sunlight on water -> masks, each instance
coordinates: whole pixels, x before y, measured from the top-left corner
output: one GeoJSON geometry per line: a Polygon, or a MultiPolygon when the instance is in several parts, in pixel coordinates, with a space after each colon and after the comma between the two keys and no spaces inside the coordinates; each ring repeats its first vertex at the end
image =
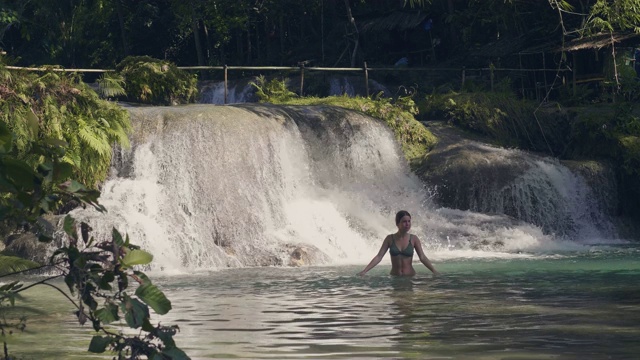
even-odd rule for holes
{"type": "MultiPolygon", "coordinates": [[[[166,325],[177,324],[181,330],[175,341],[195,360],[227,358],[268,359],[434,358],[483,359],[527,358],[596,359],[603,358],[634,359],[639,351],[640,321],[640,250],[635,246],[593,248],[591,252],[504,259],[465,259],[442,261],[435,264],[444,275],[434,278],[421,266],[415,278],[396,278],[388,276],[389,267],[381,264],[363,278],[353,275],[362,268],[353,266],[297,268],[246,268],[168,277],[157,274],[153,278],[172,301],[173,311],[157,319],[166,325]]],[[[16,355],[37,359],[73,359],[90,358],[85,350],[91,335],[90,327],[74,325],[72,309],[50,290],[36,288],[27,295],[29,304],[54,311],[46,316],[31,316],[28,322],[29,334],[16,334],[12,346],[16,355]]]]}

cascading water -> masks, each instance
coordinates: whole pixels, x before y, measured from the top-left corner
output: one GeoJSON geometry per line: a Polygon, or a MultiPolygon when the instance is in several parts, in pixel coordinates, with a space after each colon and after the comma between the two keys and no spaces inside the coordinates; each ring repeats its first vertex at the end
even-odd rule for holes
{"type": "Polygon", "coordinates": [[[110,235],[112,226],[130,234],[133,242],[152,252],[155,257],[154,266],[167,271],[248,266],[353,263],[364,263],[374,255],[384,236],[394,231],[393,214],[400,209],[410,210],[414,220],[413,232],[421,238],[430,253],[436,252],[438,257],[457,256],[473,249],[496,250],[506,253],[531,250],[559,249],[565,246],[543,232],[540,228],[503,215],[490,215],[447,209],[434,209],[424,185],[410,172],[391,131],[379,121],[351,111],[329,107],[282,107],[250,104],[238,106],[195,105],[180,107],[129,108],[134,124],[132,148],[116,154],[110,179],[103,185],[101,203],[109,210],[105,216],[89,209],[75,211],[75,217],[89,222],[97,234],[110,235]]]}
{"type": "MultiPolygon", "coordinates": [[[[329,85],[328,92],[318,95],[325,96],[334,95],[339,96],[346,95],[351,97],[358,96],[365,96],[366,92],[363,79],[351,76],[331,76],[327,81],[329,85]]],[[[252,102],[257,102],[256,89],[251,83],[256,81],[256,78],[252,78],[228,82],[226,104],[234,104],[252,102]]],[[[224,82],[213,82],[202,86],[200,103],[207,104],[216,104],[220,105],[225,104],[225,95],[224,82]]],[[[389,96],[390,92],[386,87],[374,80],[369,79],[369,90],[371,94],[376,94],[380,93],[384,96],[389,96]]],[[[299,88],[299,84],[290,84],[289,88],[299,88]]]]}
{"type": "MultiPolygon", "coordinates": [[[[235,81],[229,84],[227,88],[227,96],[226,103],[231,104],[251,102],[256,102],[257,100],[255,93],[255,87],[251,85],[251,82],[256,80],[253,77],[252,79],[239,81],[235,81]]],[[[200,92],[201,96],[200,102],[207,104],[216,104],[220,105],[225,104],[225,93],[224,82],[212,82],[214,83],[207,84],[203,86],[200,92]]]]}
{"type": "Polygon", "coordinates": [[[448,207],[492,214],[505,214],[540,227],[547,233],[584,242],[616,237],[616,231],[608,216],[615,206],[610,199],[616,197],[614,184],[609,184],[604,178],[594,183],[601,194],[594,193],[583,176],[573,172],[559,161],[518,150],[498,148],[461,138],[451,129],[432,123],[431,128],[443,141],[431,152],[422,172],[427,182],[437,188],[436,203],[448,207]]]}

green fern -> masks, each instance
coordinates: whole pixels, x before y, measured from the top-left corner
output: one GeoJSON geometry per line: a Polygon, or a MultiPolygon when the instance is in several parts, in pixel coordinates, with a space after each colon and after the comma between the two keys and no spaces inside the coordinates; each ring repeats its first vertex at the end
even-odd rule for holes
{"type": "Polygon", "coordinates": [[[99,92],[102,97],[109,98],[121,96],[125,96],[126,92],[124,88],[124,78],[120,75],[109,72],[105,72],[97,81],[99,88],[99,92]]]}
{"type": "MultiPolygon", "coordinates": [[[[44,139],[55,139],[67,144],[63,160],[76,166],[73,178],[91,186],[97,186],[107,175],[111,159],[111,147],[115,144],[125,147],[129,146],[128,134],[132,131],[128,112],[115,104],[101,99],[99,95],[82,82],[78,75],[48,72],[41,76],[31,73],[8,70],[0,65],[0,79],[4,79],[0,101],[0,122],[4,122],[13,134],[13,155],[25,160],[36,168],[41,160],[35,157],[25,158],[31,147],[42,143],[44,139]]],[[[115,84],[119,81],[112,76],[107,76],[109,84],[115,84]]]]}
{"type": "Polygon", "coordinates": [[[78,130],[78,136],[82,141],[89,149],[91,151],[98,153],[102,157],[108,157],[111,151],[111,146],[104,135],[104,132],[99,129],[93,129],[93,131],[88,130],[88,129],[85,125],[78,130]]]}

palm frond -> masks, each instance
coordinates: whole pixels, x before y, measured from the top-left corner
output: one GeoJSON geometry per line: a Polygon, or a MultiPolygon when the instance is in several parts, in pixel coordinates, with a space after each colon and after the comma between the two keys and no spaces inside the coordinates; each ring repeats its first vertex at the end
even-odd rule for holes
{"type": "Polygon", "coordinates": [[[33,261],[12,256],[8,256],[0,254],[0,276],[27,270],[35,268],[39,266],[39,264],[33,261]]]}

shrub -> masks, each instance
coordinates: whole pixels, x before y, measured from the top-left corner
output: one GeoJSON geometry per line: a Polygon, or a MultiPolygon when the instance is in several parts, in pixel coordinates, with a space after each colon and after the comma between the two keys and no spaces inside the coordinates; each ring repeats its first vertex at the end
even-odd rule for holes
{"type": "Polygon", "coordinates": [[[120,76],[124,79],[124,89],[127,95],[127,100],[144,104],[163,105],[173,105],[189,103],[195,101],[197,94],[197,76],[177,68],[174,64],[168,61],[155,59],[147,56],[139,56],[135,57],[127,57],[122,62],[117,65],[116,70],[120,76]]]}
{"type": "Polygon", "coordinates": [[[103,100],[76,75],[50,71],[40,74],[8,70],[0,65],[0,121],[10,129],[15,139],[11,151],[14,157],[25,160],[34,170],[43,165],[41,156],[31,151],[34,146],[63,144],[66,150],[62,161],[70,172],[68,176],[94,188],[106,177],[110,165],[113,143],[128,147],[128,134],[131,129],[129,113],[116,104],[103,100]]]}

